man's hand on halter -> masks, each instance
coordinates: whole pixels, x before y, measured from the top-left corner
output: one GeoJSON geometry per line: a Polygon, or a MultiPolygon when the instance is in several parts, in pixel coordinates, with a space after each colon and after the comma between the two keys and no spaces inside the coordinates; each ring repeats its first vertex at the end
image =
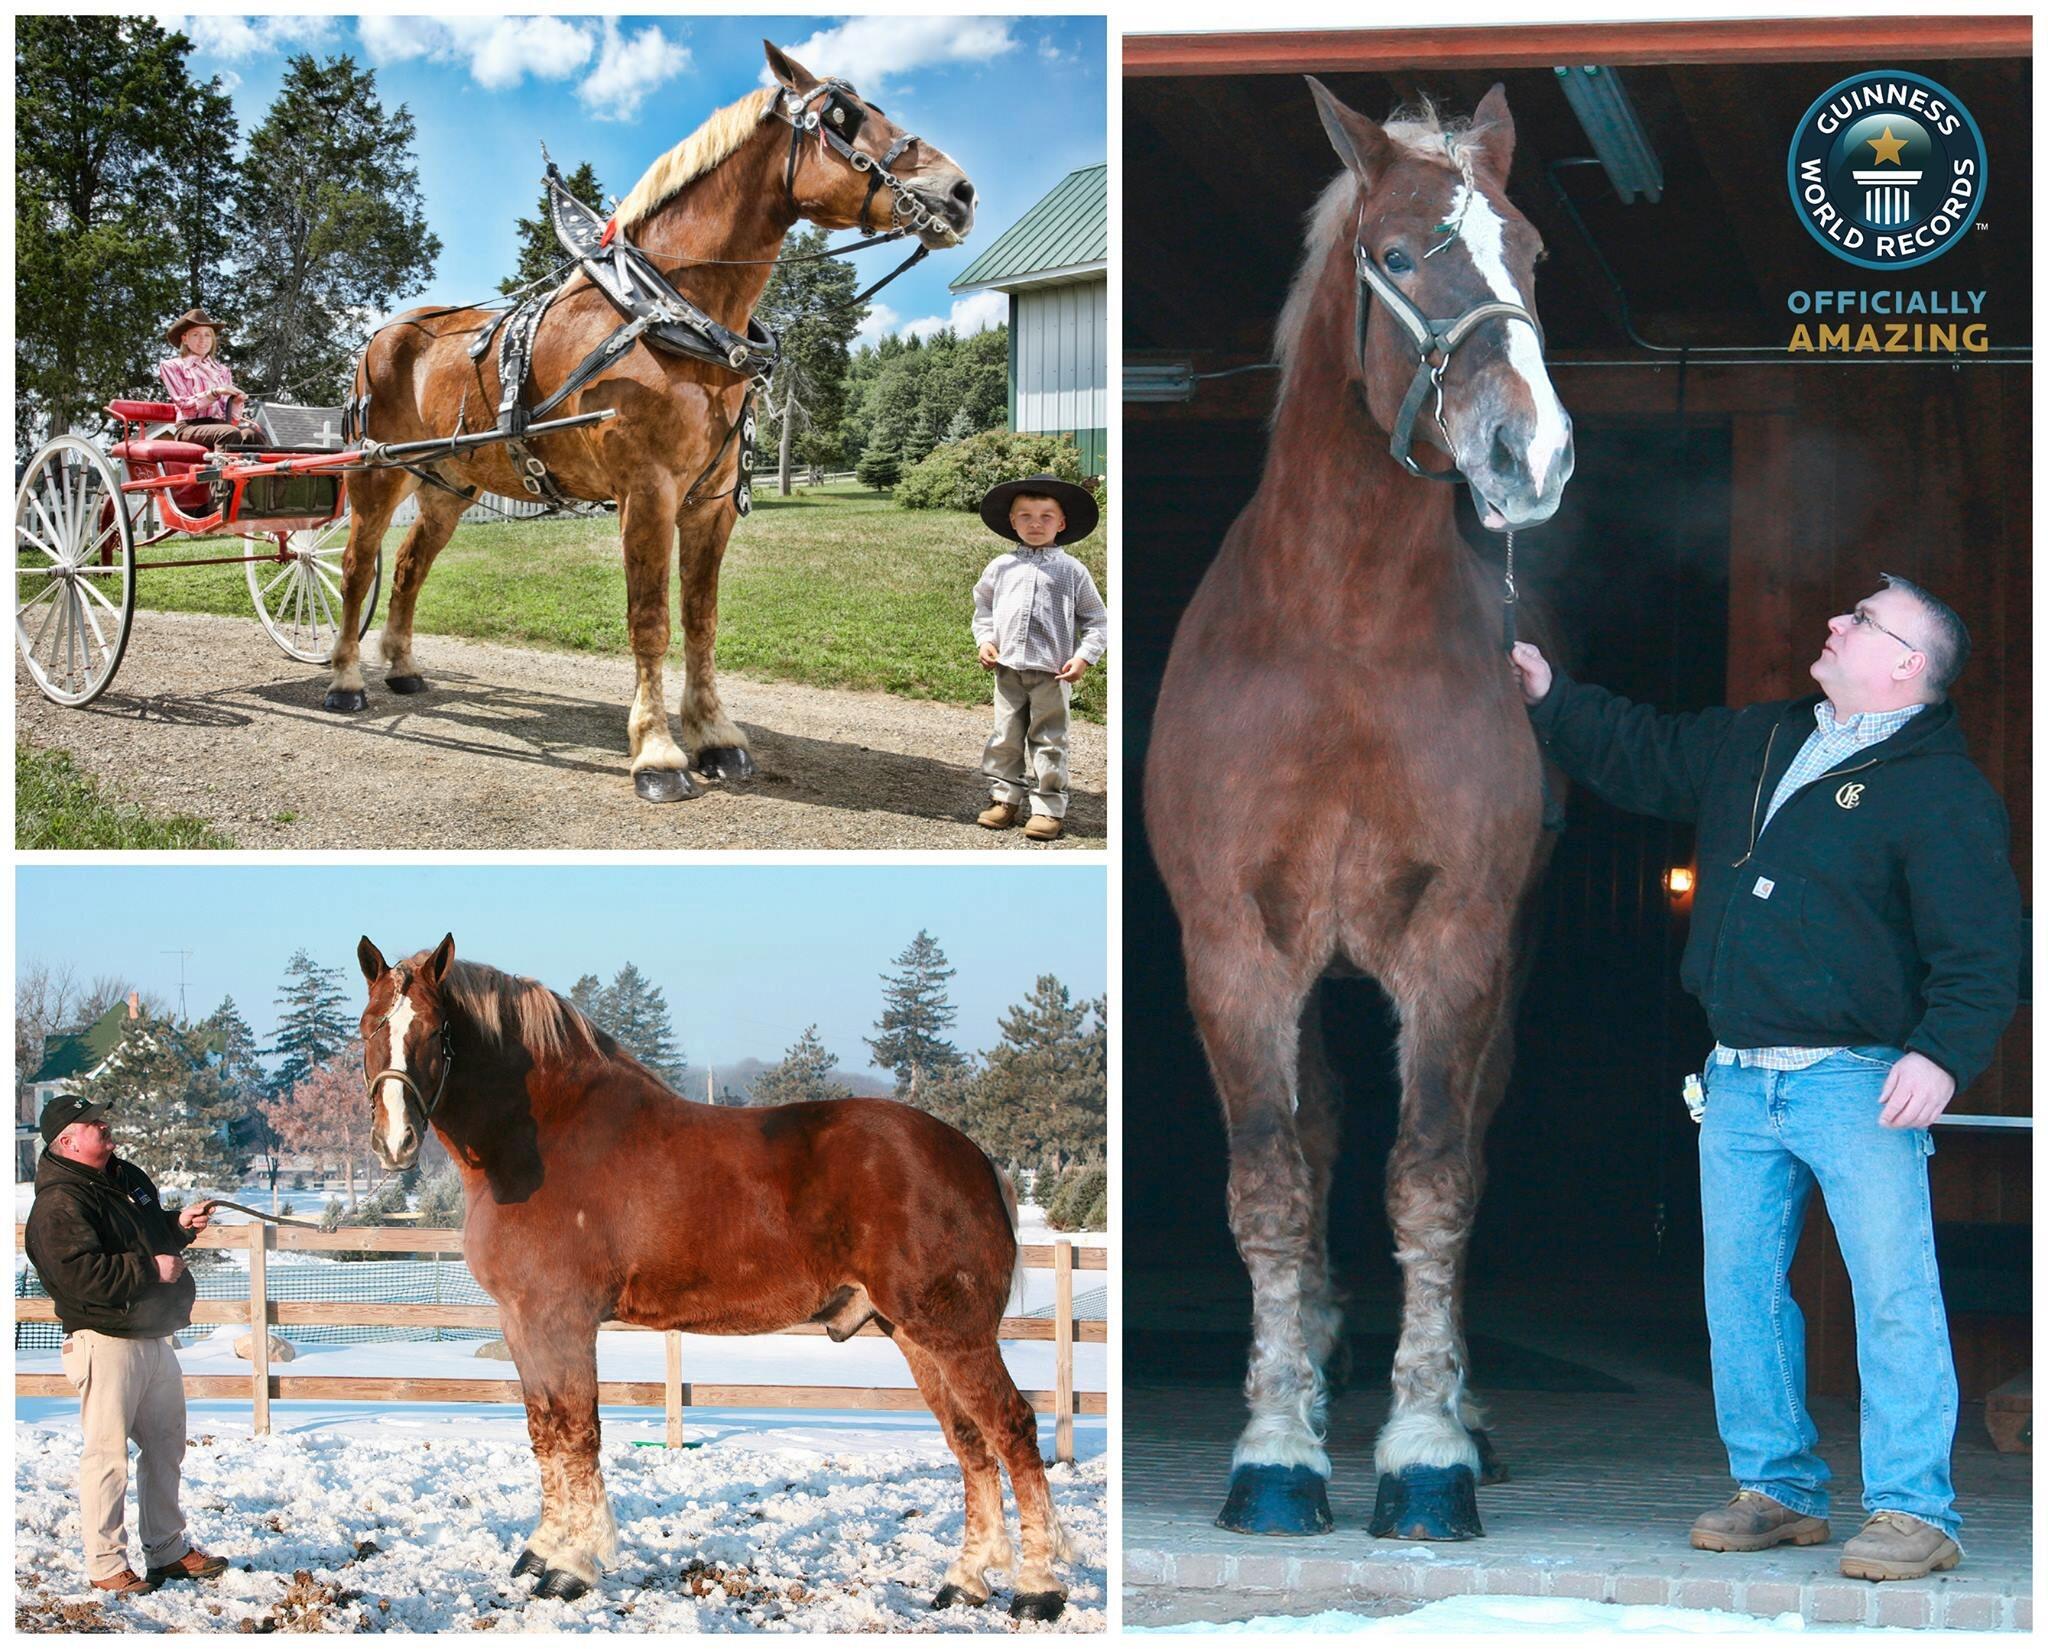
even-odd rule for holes
{"type": "Polygon", "coordinates": [[[1526,703],[1532,706],[1541,702],[1549,693],[1553,680],[1552,668],[1534,644],[1523,642],[1515,644],[1509,655],[1526,703]]]}
{"type": "Polygon", "coordinates": [[[1953,1077],[1935,1062],[1916,1052],[1908,1052],[1892,1067],[1879,1097],[1882,1107],[1880,1125],[1890,1128],[1927,1128],[1942,1114],[1956,1091],[1953,1077]]]}

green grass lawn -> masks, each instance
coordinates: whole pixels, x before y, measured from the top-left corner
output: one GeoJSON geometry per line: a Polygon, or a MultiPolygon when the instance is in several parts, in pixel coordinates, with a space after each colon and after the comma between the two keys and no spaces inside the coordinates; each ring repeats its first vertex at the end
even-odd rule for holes
{"type": "Polygon", "coordinates": [[[16,821],[17,849],[229,849],[236,845],[201,819],[182,815],[156,816],[139,807],[109,801],[95,780],[78,770],[68,755],[17,741],[16,821]]]}
{"type": "MultiPolygon", "coordinates": [[[[976,663],[970,629],[973,584],[1001,544],[970,514],[901,510],[888,498],[848,482],[775,497],[772,482],[733,535],[721,575],[719,668],[754,677],[871,689],[962,704],[986,702],[989,679],[976,663]]],[[[615,516],[573,520],[463,525],[437,559],[420,598],[419,631],[619,655],[628,653],[624,582],[615,516]]],[[[254,624],[241,567],[167,571],[139,580],[138,603],[164,609],[248,615],[254,624]]],[[[1081,682],[1073,700],[1077,714],[1101,722],[1106,703],[1103,665],[1081,682]]],[[[1108,598],[1105,536],[1100,530],[1074,548],[1108,598]]],[[[401,531],[386,536],[385,574],[387,581],[401,531]]],[[[671,653],[680,665],[680,624],[671,653]]]]}

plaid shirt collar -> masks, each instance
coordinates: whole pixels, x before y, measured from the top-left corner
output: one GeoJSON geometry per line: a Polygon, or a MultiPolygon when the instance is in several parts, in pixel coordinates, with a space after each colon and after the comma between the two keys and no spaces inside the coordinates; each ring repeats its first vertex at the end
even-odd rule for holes
{"type": "Polygon", "coordinates": [[[1870,711],[1856,714],[1845,723],[1838,723],[1832,703],[1824,695],[1814,709],[1817,731],[1823,739],[1855,749],[1861,749],[1891,736],[1927,706],[1921,702],[1890,711],[1870,711]]]}

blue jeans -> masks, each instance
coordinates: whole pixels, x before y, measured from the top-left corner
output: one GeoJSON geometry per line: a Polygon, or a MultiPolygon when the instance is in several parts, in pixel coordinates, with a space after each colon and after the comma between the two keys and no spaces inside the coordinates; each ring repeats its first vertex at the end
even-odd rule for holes
{"type": "Polygon", "coordinates": [[[1929,1131],[1881,1127],[1879,1094],[1898,1049],[1869,1047],[1841,1051],[1800,1072],[1708,1064],[1700,1149],[1705,1286],[1717,1420],[1735,1481],[1808,1516],[1827,1515],[1830,1472],[1814,1449],[1819,1437],[1806,1408],[1804,1320],[1786,1282],[1810,1194],[1818,1183],[1851,1278],[1860,1384],[1864,1509],[1901,1511],[1956,1535],[1950,1455],[1957,1420],[1958,1394],[1935,1255],[1926,1163],[1934,1148],[1929,1131]]]}

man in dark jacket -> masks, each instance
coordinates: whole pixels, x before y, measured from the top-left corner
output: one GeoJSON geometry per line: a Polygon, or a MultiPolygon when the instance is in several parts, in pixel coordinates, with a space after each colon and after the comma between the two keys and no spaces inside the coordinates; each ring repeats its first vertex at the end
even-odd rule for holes
{"type": "Polygon", "coordinates": [[[1669,716],[1555,675],[1532,645],[1512,654],[1539,738],[1563,769],[1617,807],[1696,825],[1698,880],[1681,977],[1705,1008],[1717,1045],[1706,1069],[1700,1151],[1705,1280],[1718,1423],[1739,1492],[1693,1524],[1693,1546],[1734,1552],[1827,1540],[1827,1471],[1805,1403],[1804,1324],[1786,1281],[1810,1193],[1819,1184],[1852,1280],[1861,1386],[1865,1526],[1843,1549],[1842,1573],[1864,1579],[1918,1578],[1959,1561],[1950,1463],[1958,1395],[1934,1253],[1927,1170],[1933,1120],[1984,1069],[2016,1007],[2022,947],[2019,897],[2001,800],[1969,758],[1947,692],[1968,654],[1968,632],[1946,604],[1903,579],[1835,617],[1811,673],[1823,692],[1793,701],[1669,716]]]}
{"type": "Polygon", "coordinates": [[[138,1167],[115,1156],[104,1107],[74,1096],[57,1096],[47,1103],[39,1125],[46,1148],[39,1162],[24,1244],[64,1326],[62,1369],[82,1398],[81,1516],[88,1578],[95,1588],[121,1595],[151,1592],[167,1580],[209,1578],[225,1569],[226,1561],[190,1545],[179,1505],[179,1477],[185,1445],[185,1401],[172,1335],[189,1324],[196,1290],[180,1254],[210,1222],[211,1202],[196,1202],[173,1218],[163,1209],[152,1182],[138,1167]],[[138,1506],[146,1575],[139,1578],[128,1565],[124,1511],[130,1438],[138,1445],[138,1506]]]}

